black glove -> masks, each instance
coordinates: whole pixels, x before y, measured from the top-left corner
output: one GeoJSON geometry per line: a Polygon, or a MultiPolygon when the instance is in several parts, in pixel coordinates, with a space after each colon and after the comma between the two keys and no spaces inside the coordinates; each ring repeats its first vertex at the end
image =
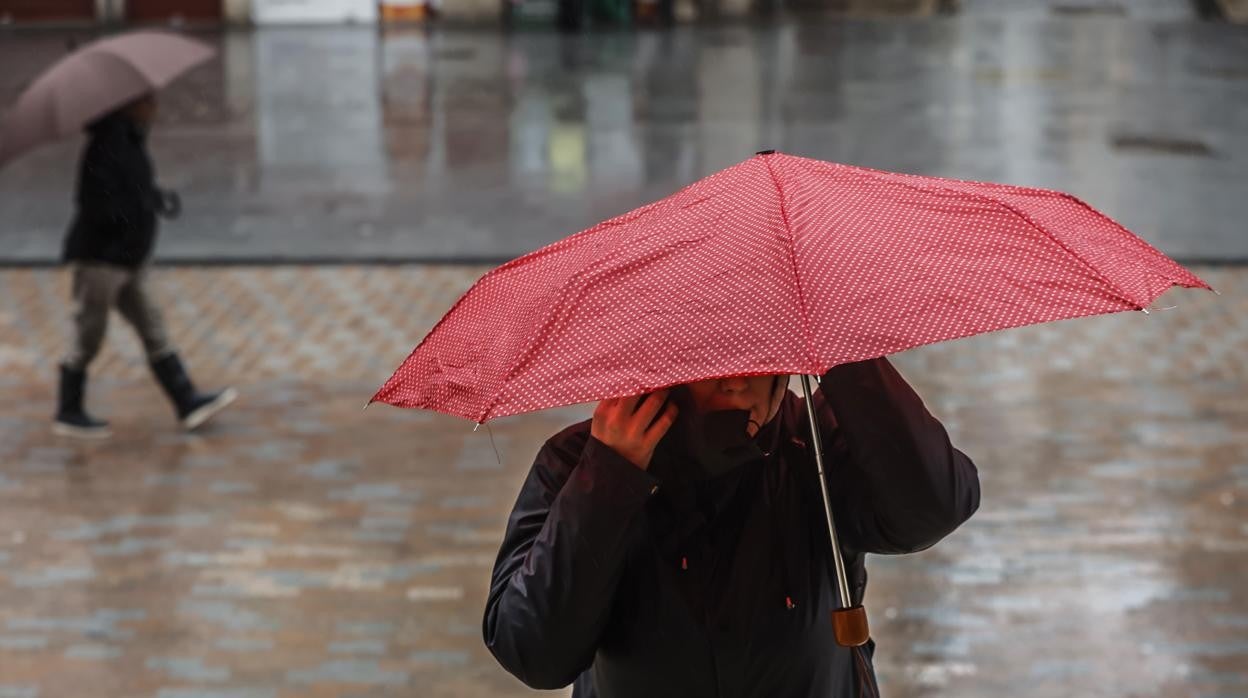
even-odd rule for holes
{"type": "Polygon", "coordinates": [[[175,190],[157,189],[156,193],[157,199],[156,212],[159,216],[168,220],[174,220],[179,217],[182,209],[181,200],[179,195],[175,190]]]}

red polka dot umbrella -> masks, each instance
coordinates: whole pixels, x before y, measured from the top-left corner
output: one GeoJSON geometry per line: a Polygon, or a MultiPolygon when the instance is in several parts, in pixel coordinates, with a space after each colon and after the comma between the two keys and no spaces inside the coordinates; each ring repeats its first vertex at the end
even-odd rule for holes
{"type": "Polygon", "coordinates": [[[672,385],[727,375],[801,374],[840,597],[832,622],[838,643],[858,651],[870,636],[864,609],[852,605],[828,491],[809,379],[839,364],[873,358],[926,344],[1013,327],[1125,310],[1143,310],[1172,285],[1209,289],[1204,282],[1112,220],[1072,196],[1055,191],[891,173],[766,152],[707,177],[662,200],[600,224],[510,262],[486,274],[456,304],[373,397],[375,401],[434,410],[483,422],[492,418],[558,406],[637,394],[672,385]]]}
{"type": "Polygon", "coordinates": [[[1103,214],[1070,195],[1056,191],[883,172],[766,151],[697,182],[664,199],[602,223],[505,264],[482,277],[424,339],[372,399],[399,406],[430,409],[479,421],[535,410],[628,395],[717,376],[771,373],[821,375],[835,365],[886,355],[922,345],[1007,328],[1125,310],[1143,310],[1171,286],[1210,288],[1200,279],[1103,214]]]}

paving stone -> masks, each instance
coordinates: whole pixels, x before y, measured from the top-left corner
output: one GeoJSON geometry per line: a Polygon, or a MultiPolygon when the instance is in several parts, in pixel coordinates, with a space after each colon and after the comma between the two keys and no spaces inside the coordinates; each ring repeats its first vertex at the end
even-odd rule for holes
{"type": "MultiPolygon", "coordinates": [[[[0,416],[0,696],[165,696],[179,698],[326,696],[535,696],[496,666],[479,637],[489,572],[515,493],[543,439],[589,412],[585,405],[506,419],[475,432],[469,423],[435,414],[361,405],[483,268],[414,267],[157,268],[155,284],[189,291],[167,314],[189,365],[203,385],[236,384],[243,398],[200,434],[182,436],[147,371],[137,344],[118,322],[93,373],[89,404],[113,421],[115,437],[99,445],[63,442],[49,434],[55,364],[64,337],[66,277],[57,269],[0,270],[0,296],[21,299],[0,312],[0,371],[7,395],[0,416]],[[228,287],[238,313],[215,314],[205,288],[228,287]],[[282,350],[300,344],[314,348],[300,357],[282,350]],[[336,326],[369,329],[361,334],[333,333],[336,326]]],[[[1180,293],[1162,300],[1177,310],[1084,319],[966,339],[904,353],[894,360],[979,466],[985,494],[981,510],[965,527],[927,553],[871,559],[868,597],[881,679],[889,696],[1231,695],[1248,685],[1248,591],[1248,442],[1248,270],[1236,266],[1195,269],[1224,295],[1180,293]]]]}

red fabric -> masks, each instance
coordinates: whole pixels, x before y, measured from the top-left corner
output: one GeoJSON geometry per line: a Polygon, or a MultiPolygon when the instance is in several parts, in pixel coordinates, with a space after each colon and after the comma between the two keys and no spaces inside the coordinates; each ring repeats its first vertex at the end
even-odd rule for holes
{"type": "Polygon", "coordinates": [[[666,386],[724,375],[781,373],[821,375],[834,365],[881,356],[930,343],[1006,328],[1146,307],[1172,285],[1209,288],[1203,281],[1107,217],[1070,195],[1054,191],[881,172],[776,153],[762,154],[700,180],[669,197],[607,221],[507,263],[483,276],[454,306],[373,398],[397,406],[430,409],[478,421],[553,407],[645,392],[666,386]]]}

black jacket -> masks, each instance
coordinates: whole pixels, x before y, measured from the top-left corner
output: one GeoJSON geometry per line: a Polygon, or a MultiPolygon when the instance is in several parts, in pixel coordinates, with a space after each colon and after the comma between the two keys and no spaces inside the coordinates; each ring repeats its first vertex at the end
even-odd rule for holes
{"type": "Polygon", "coordinates": [[[151,256],[157,233],[157,211],[162,207],[152,164],[146,150],[145,135],[127,116],[116,113],[98,120],[88,127],[89,140],[81,161],[76,196],[77,211],[65,241],[63,257],[66,261],[84,261],[103,262],[130,267],[137,267],[151,256]]]}
{"type": "MultiPolygon", "coordinates": [[[[837,592],[803,400],[788,392],[778,415],[757,437],[767,456],[712,481],[688,479],[689,469],[662,442],[648,471],[641,470],[589,435],[589,422],[578,424],[550,439],[539,453],[515,505],[493,573],[483,627],[485,643],[503,667],[531,687],[550,689],[575,683],[575,698],[832,697],[859,695],[855,684],[869,676],[873,642],[857,656],[836,644],[828,617],[837,592]]],[[[951,445],[945,430],[886,359],[839,366],[824,376],[816,396],[838,532],[849,572],[852,600],[860,603],[866,586],[864,553],[910,553],[930,547],[970,517],[980,502],[976,466],[951,445]]]]}

